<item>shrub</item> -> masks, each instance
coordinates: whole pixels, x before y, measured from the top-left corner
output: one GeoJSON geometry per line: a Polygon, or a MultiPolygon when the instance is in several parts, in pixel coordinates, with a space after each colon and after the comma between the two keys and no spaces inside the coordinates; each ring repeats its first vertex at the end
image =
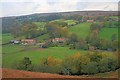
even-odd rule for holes
{"type": "Polygon", "coordinates": [[[62,70],[63,74],[67,75],[76,74],[80,71],[80,64],[81,64],[79,59],[80,55],[80,53],[76,53],[75,55],[71,56],[67,56],[63,61],[61,65],[62,66],[62,70]]]}
{"type": "Polygon", "coordinates": [[[98,66],[97,62],[90,62],[85,65],[83,63],[81,67],[82,68],[81,72],[82,70],[82,73],[87,74],[94,74],[99,72],[98,67],[98,66]]]}
{"type": "Polygon", "coordinates": [[[35,66],[34,69],[34,71],[43,72],[56,73],[61,73],[61,65],[60,67],[61,60],[56,59],[53,57],[49,57],[47,58],[43,58],[40,63],[40,64],[35,66]]]}
{"type": "Polygon", "coordinates": [[[90,61],[97,62],[101,60],[102,58],[99,54],[101,53],[98,52],[91,52],[86,55],[90,58],[90,61]]]}
{"type": "Polygon", "coordinates": [[[106,72],[114,70],[118,67],[117,61],[115,59],[109,58],[106,58],[102,59],[99,63],[99,71],[102,72],[106,72]]]}
{"type": "Polygon", "coordinates": [[[15,66],[16,69],[23,70],[32,71],[33,69],[32,61],[28,58],[30,57],[24,57],[24,59],[20,61],[19,60],[19,64],[18,62],[15,66]]]}

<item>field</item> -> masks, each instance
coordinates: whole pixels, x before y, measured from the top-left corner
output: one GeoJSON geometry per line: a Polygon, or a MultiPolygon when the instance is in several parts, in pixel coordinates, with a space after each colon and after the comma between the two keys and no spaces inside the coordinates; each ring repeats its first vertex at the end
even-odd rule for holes
{"type": "MultiPolygon", "coordinates": [[[[79,38],[81,38],[85,39],[89,34],[90,30],[90,25],[93,23],[89,23],[85,22],[86,23],[82,23],[74,26],[70,28],[69,27],[69,31],[77,34],[79,38]]],[[[111,40],[111,36],[114,34],[116,34],[116,35],[118,39],[118,28],[103,28],[100,30],[99,37],[107,40],[111,40]]]]}
{"type": "Polygon", "coordinates": [[[118,28],[103,28],[100,32],[99,36],[104,39],[109,40],[111,40],[111,36],[114,34],[116,34],[117,36],[116,37],[118,38],[118,28]]]}
{"type": "Polygon", "coordinates": [[[7,43],[11,40],[14,39],[12,38],[14,37],[9,34],[2,34],[0,35],[2,38],[2,44],[7,43]]]}
{"type": "Polygon", "coordinates": [[[73,20],[66,20],[63,22],[67,22],[69,24],[67,25],[72,25],[77,24],[75,23],[79,21],[73,20]]]}
{"type": "Polygon", "coordinates": [[[88,23],[84,22],[86,23],[82,23],[74,26],[70,28],[69,27],[69,31],[77,34],[79,38],[84,38],[84,39],[88,36],[90,29],[90,27],[91,23],[88,23]]]}
{"type": "Polygon", "coordinates": [[[45,42],[43,41],[49,38],[49,35],[47,34],[43,34],[45,35],[42,35],[36,38],[38,41],[45,42]]]}
{"type": "Polygon", "coordinates": [[[23,46],[10,44],[11,45],[4,45],[3,48],[3,67],[11,68],[9,67],[13,66],[11,64],[15,63],[15,62],[24,58],[25,57],[29,57],[32,61],[33,64],[35,64],[39,63],[40,59],[42,59],[42,58],[50,56],[61,59],[64,58],[63,56],[71,55],[78,52],[83,53],[83,54],[87,52],[83,50],[71,50],[67,47],[51,47],[46,49],[36,48],[37,47],[33,48],[34,47],[30,48],[32,47],[23,48],[23,46]]]}
{"type": "Polygon", "coordinates": [[[75,23],[79,21],[74,20],[68,20],[60,19],[56,19],[58,20],[54,20],[50,22],[58,22],[62,21],[67,23],[69,25],[67,26],[72,25],[77,24],[75,23]]]}
{"type": "Polygon", "coordinates": [[[47,23],[43,22],[34,22],[38,27],[38,29],[43,30],[44,29],[44,25],[47,23]]]}

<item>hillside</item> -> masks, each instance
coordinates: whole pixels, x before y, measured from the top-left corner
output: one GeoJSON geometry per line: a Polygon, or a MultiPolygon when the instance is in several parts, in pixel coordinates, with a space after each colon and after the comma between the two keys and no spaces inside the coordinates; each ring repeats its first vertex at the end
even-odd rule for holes
{"type": "Polygon", "coordinates": [[[86,23],[82,23],[77,25],[70,28],[69,29],[70,32],[76,33],[79,38],[84,38],[85,39],[88,35],[90,31],[90,27],[91,23],[84,22],[86,23]]]}
{"type": "Polygon", "coordinates": [[[16,70],[3,68],[2,71],[2,77],[5,78],[82,78],[86,77],[90,78],[94,77],[99,78],[117,78],[118,76],[118,71],[104,73],[96,74],[97,75],[92,75],[86,76],[88,75],[84,76],[86,75],[80,76],[66,76],[55,74],[45,73],[33,72],[18,70],[16,70]]]}
{"type": "Polygon", "coordinates": [[[12,26],[13,28],[14,24],[18,24],[19,21],[19,23],[28,22],[47,22],[52,20],[61,19],[65,17],[66,16],[72,16],[76,15],[85,16],[95,16],[93,17],[98,16],[108,16],[112,15],[110,16],[115,15],[113,16],[118,15],[118,12],[116,11],[75,11],[71,12],[66,12],[52,13],[41,13],[28,15],[20,16],[16,16],[4,17],[0,17],[1,20],[2,18],[2,27],[3,33],[9,32],[7,33],[9,33],[12,26]]]}

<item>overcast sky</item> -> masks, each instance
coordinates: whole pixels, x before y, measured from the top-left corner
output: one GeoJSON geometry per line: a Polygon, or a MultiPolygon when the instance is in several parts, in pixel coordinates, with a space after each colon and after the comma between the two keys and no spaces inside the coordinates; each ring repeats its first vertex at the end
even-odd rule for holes
{"type": "Polygon", "coordinates": [[[38,13],[42,13],[57,12],[75,11],[80,11],[97,10],[112,11],[118,11],[118,1],[120,0],[77,0],[71,1],[73,0],[69,1],[71,0],[18,0],[20,1],[16,0],[1,0],[0,3],[0,17],[3,16],[1,17],[6,16],[16,16],[29,14],[38,13]]]}

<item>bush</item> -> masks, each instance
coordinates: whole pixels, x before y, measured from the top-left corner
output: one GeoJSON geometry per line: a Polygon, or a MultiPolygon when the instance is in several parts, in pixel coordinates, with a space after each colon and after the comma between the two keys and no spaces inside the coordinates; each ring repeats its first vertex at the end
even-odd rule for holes
{"type": "Polygon", "coordinates": [[[94,74],[99,72],[98,67],[98,66],[97,62],[90,62],[85,65],[84,64],[81,66],[82,70],[81,69],[82,73],[87,74],[94,74]]]}
{"type": "Polygon", "coordinates": [[[32,71],[33,70],[33,66],[31,60],[30,61],[29,57],[24,57],[24,59],[20,61],[19,60],[19,64],[18,62],[15,66],[16,69],[23,70],[32,71]]]}
{"type": "Polygon", "coordinates": [[[60,66],[58,65],[53,66],[41,64],[40,65],[36,65],[34,68],[34,71],[39,72],[54,73],[58,73],[57,74],[61,73],[61,71],[62,71],[60,66]]]}
{"type": "Polygon", "coordinates": [[[99,62],[102,58],[99,54],[101,53],[98,52],[91,52],[86,55],[90,58],[90,61],[97,62],[99,62]]]}
{"type": "Polygon", "coordinates": [[[43,58],[40,63],[40,64],[35,66],[34,69],[34,71],[43,72],[56,73],[61,73],[61,66],[60,65],[61,61],[52,57],[47,57],[49,58],[43,58]]]}
{"type": "Polygon", "coordinates": [[[99,71],[102,72],[106,72],[115,70],[118,66],[117,61],[115,59],[109,58],[105,58],[103,59],[99,62],[99,66],[97,67],[99,67],[99,71]]]}
{"type": "Polygon", "coordinates": [[[72,56],[67,56],[62,62],[61,67],[62,65],[62,70],[63,74],[68,75],[72,75],[70,74],[75,75],[73,74],[78,74],[80,70],[80,65],[81,63],[79,57],[80,59],[80,53],[77,53],[72,56]]]}

